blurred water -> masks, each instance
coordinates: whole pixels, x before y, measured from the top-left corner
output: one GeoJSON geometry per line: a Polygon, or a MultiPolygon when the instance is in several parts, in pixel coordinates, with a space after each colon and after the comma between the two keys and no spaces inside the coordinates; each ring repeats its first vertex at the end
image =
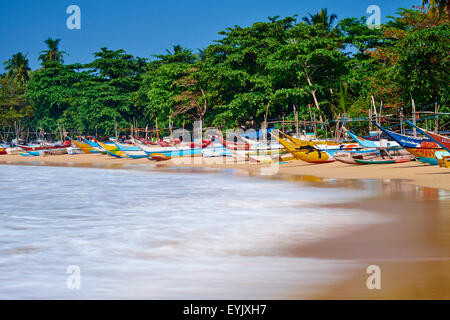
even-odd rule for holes
{"type": "Polygon", "coordinates": [[[314,205],[362,199],[377,192],[372,188],[353,190],[342,188],[316,188],[304,183],[281,181],[233,175],[228,172],[154,171],[113,170],[89,168],[22,166],[0,166],[0,298],[99,299],[119,298],[182,299],[273,299],[290,297],[303,289],[306,293],[317,284],[338,281],[348,263],[316,259],[286,257],[277,253],[278,248],[313,242],[372,223],[381,222],[376,214],[356,210],[324,208],[314,205]],[[68,290],[66,269],[70,264],[81,267],[81,290],[68,290]]]}

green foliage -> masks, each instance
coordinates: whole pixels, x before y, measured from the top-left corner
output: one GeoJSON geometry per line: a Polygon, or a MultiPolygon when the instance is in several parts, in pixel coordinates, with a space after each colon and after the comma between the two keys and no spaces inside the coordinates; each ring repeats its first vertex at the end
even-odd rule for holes
{"type": "MultiPolygon", "coordinates": [[[[112,133],[116,124],[120,128],[128,128],[134,120],[141,126],[155,126],[157,118],[159,128],[168,128],[169,122],[176,127],[189,126],[196,120],[202,120],[205,126],[236,127],[257,127],[270,118],[294,118],[294,107],[302,121],[314,118],[333,119],[345,113],[353,117],[366,115],[372,97],[394,113],[409,104],[412,96],[418,106],[440,101],[442,110],[448,110],[450,33],[448,24],[440,13],[420,9],[403,9],[380,29],[368,29],[365,18],[344,18],[336,24],[336,16],[324,9],[299,21],[296,16],[282,18],[272,17],[247,27],[233,26],[219,33],[221,38],[195,54],[190,50],[176,45],[164,54],[152,56],[151,61],[128,54],[123,50],[111,50],[103,47],[95,54],[92,62],[85,64],[63,65],[64,52],[59,50],[59,39],[46,39],[47,50],[41,52],[40,58],[43,67],[31,73],[26,56],[18,53],[5,63],[7,74],[2,76],[0,89],[1,125],[5,126],[18,119],[27,118],[30,126],[53,130],[59,127],[87,132],[101,131],[107,134],[112,133]]],[[[431,8],[448,9],[448,1],[432,1],[431,8]]]]}
{"type": "Polygon", "coordinates": [[[64,62],[63,57],[64,54],[68,54],[64,51],[60,51],[58,47],[61,40],[59,39],[55,39],[49,38],[44,41],[48,48],[49,49],[41,51],[39,56],[38,58],[42,63],[44,65],[49,62],[58,62],[62,63],[64,62]]]}
{"type": "Polygon", "coordinates": [[[29,72],[32,70],[29,66],[29,61],[26,55],[24,55],[20,52],[13,54],[12,58],[3,62],[5,70],[7,71],[6,76],[7,79],[19,85],[24,85],[28,82],[29,78],[29,72]]]}

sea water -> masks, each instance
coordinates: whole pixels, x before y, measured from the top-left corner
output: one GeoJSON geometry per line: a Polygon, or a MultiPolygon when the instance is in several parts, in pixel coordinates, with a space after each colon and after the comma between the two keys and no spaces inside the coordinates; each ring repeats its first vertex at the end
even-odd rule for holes
{"type": "Polygon", "coordinates": [[[316,286],[339,281],[348,266],[348,262],[304,257],[284,256],[281,249],[306,245],[359,228],[363,225],[381,222],[377,214],[358,210],[332,208],[322,205],[363,199],[374,195],[375,189],[318,188],[305,183],[251,177],[235,174],[231,171],[177,170],[134,170],[33,166],[9,166],[0,166],[0,299],[7,299],[232,299],[272,299],[310,296],[316,286]]]}

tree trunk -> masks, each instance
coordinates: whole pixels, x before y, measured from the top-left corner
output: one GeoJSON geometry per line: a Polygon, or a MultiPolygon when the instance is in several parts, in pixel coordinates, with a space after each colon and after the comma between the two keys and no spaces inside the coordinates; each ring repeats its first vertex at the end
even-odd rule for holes
{"type": "MultiPolygon", "coordinates": [[[[312,90],[311,92],[313,97],[314,103],[316,107],[319,111],[320,113],[320,108],[316,94],[316,90],[312,90]]],[[[305,76],[309,86],[312,87],[312,83],[311,78],[305,67],[305,76]]],[[[322,123],[323,121],[322,116],[319,112],[320,120],[322,123]]]]}

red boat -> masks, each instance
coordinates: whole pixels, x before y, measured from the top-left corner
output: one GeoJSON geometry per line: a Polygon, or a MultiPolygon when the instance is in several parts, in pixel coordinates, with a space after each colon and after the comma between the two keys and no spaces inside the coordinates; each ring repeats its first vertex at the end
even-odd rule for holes
{"type": "Polygon", "coordinates": [[[424,131],[432,138],[435,140],[443,147],[448,151],[450,152],[450,138],[437,134],[433,132],[428,131],[424,129],[421,129],[424,131]]]}
{"type": "Polygon", "coordinates": [[[246,143],[240,144],[224,141],[221,137],[217,136],[213,136],[213,138],[221,143],[222,143],[222,145],[228,149],[233,150],[250,150],[250,145],[246,143]]]}
{"type": "Polygon", "coordinates": [[[419,130],[419,131],[428,136],[445,149],[449,152],[450,152],[450,137],[446,137],[438,134],[419,127],[418,127],[411,122],[410,121],[406,121],[406,122],[419,130]]]}
{"type": "Polygon", "coordinates": [[[63,148],[70,147],[71,143],[70,141],[65,141],[64,144],[50,145],[29,146],[22,145],[18,145],[18,146],[26,151],[33,151],[48,150],[59,149],[63,148]]]}

